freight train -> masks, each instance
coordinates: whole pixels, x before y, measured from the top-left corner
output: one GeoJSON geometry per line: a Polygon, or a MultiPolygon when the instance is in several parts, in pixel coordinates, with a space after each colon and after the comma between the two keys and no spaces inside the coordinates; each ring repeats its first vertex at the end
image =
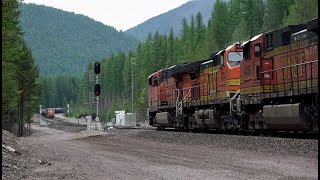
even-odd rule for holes
{"type": "Polygon", "coordinates": [[[55,108],[44,108],[46,109],[41,109],[41,115],[42,115],[47,118],[49,119],[53,119],[55,116],[55,108]]]}
{"type": "Polygon", "coordinates": [[[265,130],[280,131],[318,131],[318,18],[302,24],[293,25],[257,35],[242,43],[235,43],[217,52],[212,53],[211,57],[205,60],[176,65],[153,73],[148,77],[149,85],[148,110],[149,124],[160,129],[168,128],[185,129],[209,129],[232,130],[252,130],[261,131],[265,130]]]}

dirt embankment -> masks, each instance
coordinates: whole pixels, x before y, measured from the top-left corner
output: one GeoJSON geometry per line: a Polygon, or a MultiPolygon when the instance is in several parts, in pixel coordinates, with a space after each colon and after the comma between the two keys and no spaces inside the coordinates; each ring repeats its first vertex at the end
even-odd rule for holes
{"type": "Polygon", "coordinates": [[[37,125],[32,125],[32,136],[20,138],[13,137],[9,134],[5,134],[9,139],[5,140],[10,147],[17,149],[19,153],[4,149],[7,159],[3,160],[3,164],[10,164],[10,168],[3,165],[2,169],[6,171],[3,179],[78,179],[99,179],[103,180],[108,179],[264,179],[318,179],[318,140],[274,138],[268,137],[237,136],[212,134],[175,132],[135,129],[110,129],[105,132],[83,131],[79,133],[71,133],[37,125]],[[22,166],[16,164],[26,164],[22,166]]]}
{"type": "Polygon", "coordinates": [[[34,167],[38,162],[37,161],[32,155],[25,143],[21,142],[21,140],[9,132],[5,130],[2,130],[2,179],[23,179],[27,177],[28,177],[29,173],[34,167]]]}

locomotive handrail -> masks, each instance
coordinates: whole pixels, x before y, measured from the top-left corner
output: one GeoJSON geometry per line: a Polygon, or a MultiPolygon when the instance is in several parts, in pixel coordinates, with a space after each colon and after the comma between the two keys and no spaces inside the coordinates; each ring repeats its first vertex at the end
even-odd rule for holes
{"type": "Polygon", "coordinates": [[[235,94],[234,96],[230,98],[229,102],[230,108],[230,116],[232,116],[232,102],[240,92],[240,88],[235,94]]]}
{"type": "Polygon", "coordinates": [[[189,91],[185,97],[184,95],[184,97],[176,106],[176,115],[177,117],[179,113],[181,115],[182,114],[182,110],[181,107],[183,102],[185,102],[185,101],[188,97],[189,96],[191,95],[191,89],[189,89],[189,91]]]}
{"type": "MultiPolygon", "coordinates": [[[[308,93],[308,90],[310,86],[313,87],[313,80],[315,79],[317,79],[312,76],[313,65],[314,63],[318,63],[318,60],[314,60],[312,61],[304,62],[290,65],[275,69],[271,69],[266,71],[262,71],[259,73],[263,75],[262,76],[263,80],[265,80],[264,74],[269,73],[273,73],[274,77],[275,75],[274,81],[275,79],[275,85],[272,85],[271,82],[272,79],[268,79],[270,82],[270,99],[271,97],[271,92],[276,92],[277,94],[277,98],[279,95],[279,85],[283,85],[284,91],[286,91],[288,85],[291,86],[291,91],[293,91],[296,89],[300,95],[301,88],[305,89],[308,93]],[[278,85],[278,71],[283,71],[286,69],[290,69],[290,75],[289,79],[286,80],[289,80],[278,85]],[[307,67],[309,67],[310,65],[310,71],[311,76],[310,77],[306,77],[305,80],[306,81],[305,85],[300,84],[301,80],[302,81],[299,75],[299,67],[305,68],[304,69],[306,73],[307,71],[307,67]],[[296,67],[296,69],[297,77],[292,77],[292,68],[293,68],[296,67]],[[298,88],[294,88],[294,83],[297,83],[298,88]],[[309,82],[308,84],[309,79],[311,81],[309,86],[309,82]]],[[[265,93],[265,86],[264,88],[265,83],[263,83],[263,93],[265,93]]]]}
{"type": "Polygon", "coordinates": [[[310,61],[302,63],[296,64],[291,65],[282,67],[280,68],[270,70],[264,71],[259,72],[261,73],[265,73],[274,71],[279,70],[280,70],[291,67],[301,65],[309,64],[314,63],[319,61],[317,60],[313,60],[315,61],[310,61]]]}

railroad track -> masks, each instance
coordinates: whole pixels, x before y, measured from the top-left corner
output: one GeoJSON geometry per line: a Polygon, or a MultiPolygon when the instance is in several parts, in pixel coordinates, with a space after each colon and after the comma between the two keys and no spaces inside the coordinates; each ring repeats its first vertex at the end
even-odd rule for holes
{"type": "MultiPolygon", "coordinates": [[[[297,131],[299,132],[293,131],[266,131],[244,130],[239,131],[225,130],[216,130],[212,129],[208,130],[184,130],[172,128],[168,128],[161,130],[154,128],[156,127],[151,127],[137,126],[136,128],[116,127],[113,128],[122,129],[131,129],[140,130],[161,131],[173,131],[191,133],[197,133],[218,134],[234,135],[247,136],[253,136],[274,137],[286,138],[301,139],[319,139],[318,132],[307,132],[297,131]]],[[[58,125],[66,126],[81,127],[87,127],[87,125],[68,122],[60,118],[55,117],[54,119],[48,119],[42,116],[41,117],[42,119],[51,124],[58,125]]],[[[107,127],[104,131],[108,131],[107,127]]]]}
{"type": "MultiPolygon", "coordinates": [[[[53,119],[49,119],[43,116],[41,116],[41,119],[49,123],[50,124],[60,125],[69,126],[83,127],[87,127],[87,125],[85,124],[80,124],[76,123],[68,122],[63,119],[55,117],[53,119]]],[[[37,115],[38,117],[40,116],[38,115],[37,115]]]]}
{"type": "MultiPolygon", "coordinates": [[[[236,135],[245,136],[253,136],[272,137],[288,138],[301,139],[318,139],[319,135],[318,132],[312,132],[292,131],[265,131],[245,130],[236,131],[230,130],[214,130],[216,129],[202,130],[199,129],[195,130],[183,130],[172,128],[167,128],[162,130],[156,129],[158,131],[175,131],[179,132],[198,133],[218,134],[236,135]]],[[[149,128],[148,130],[153,130],[149,128]]]]}
{"type": "MultiPolygon", "coordinates": [[[[234,135],[245,136],[250,136],[271,137],[288,138],[299,139],[318,139],[318,132],[304,132],[284,131],[266,131],[260,132],[262,131],[248,130],[235,131],[227,130],[217,130],[213,129],[207,130],[202,130],[198,129],[194,130],[185,130],[173,128],[158,129],[155,127],[136,126],[138,127],[133,128],[129,127],[130,128],[122,127],[115,127],[113,128],[120,129],[133,129],[138,130],[159,131],[167,131],[176,132],[197,133],[218,134],[234,135]]],[[[106,132],[109,129],[105,129],[106,132]]]]}

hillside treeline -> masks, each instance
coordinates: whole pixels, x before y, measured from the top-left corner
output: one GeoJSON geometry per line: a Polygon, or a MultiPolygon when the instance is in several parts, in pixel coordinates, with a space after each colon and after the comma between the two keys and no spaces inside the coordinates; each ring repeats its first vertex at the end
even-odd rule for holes
{"type": "MultiPolygon", "coordinates": [[[[101,73],[99,76],[99,82],[102,92],[99,98],[100,117],[104,120],[110,120],[114,115],[114,110],[124,110],[131,113],[131,79],[133,77],[134,111],[138,113],[138,120],[147,120],[146,114],[148,93],[148,82],[147,77],[155,71],[169,67],[175,64],[190,62],[210,58],[211,53],[226,47],[231,44],[238,41],[243,42],[258,34],[292,24],[303,23],[318,16],[318,0],[284,0],[280,1],[276,0],[231,0],[227,2],[219,0],[217,0],[213,8],[212,14],[208,22],[203,22],[201,12],[191,17],[189,23],[185,17],[182,21],[182,29],[180,34],[174,34],[172,30],[170,34],[166,35],[161,35],[157,32],[154,34],[149,34],[146,41],[139,44],[136,50],[127,54],[123,53],[115,54],[101,60],[101,73]]],[[[88,104],[89,100],[89,94],[93,93],[94,85],[94,80],[89,78],[94,76],[92,68],[94,64],[90,64],[82,77],[79,87],[77,99],[73,99],[74,107],[72,111],[76,114],[87,112],[95,113],[95,109],[88,104]]]]}
{"type": "Polygon", "coordinates": [[[39,67],[41,75],[49,76],[68,75],[81,76],[89,63],[96,59],[100,59],[104,57],[109,56],[113,53],[126,52],[133,49],[137,46],[138,41],[131,36],[123,32],[118,32],[115,28],[105,25],[86,16],[64,11],[51,7],[40,5],[22,3],[20,8],[21,12],[20,23],[25,31],[25,40],[32,50],[35,59],[39,67]]]}
{"type": "Polygon", "coordinates": [[[201,12],[204,21],[207,22],[211,14],[213,5],[216,0],[191,0],[180,6],[167,12],[161,14],[157,16],[151,18],[140,24],[125,31],[126,33],[131,35],[143,43],[147,38],[149,33],[155,33],[157,30],[159,34],[169,34],[171,28],[175,34],[179,34],[181,29],[181,21],[184,17],[190,20],[192,14],[194,14],[197,12],[201,12]]]}
{"type": "Polygon", "coordinates": [[[27,46],[23,38],[23,32],[19,24],[19,17],[20,13],[19,8],[19,2],[16,0],[3,0],[2,3],[2,128],[21,136],[23,135],[23,131],[24,123],[28,123],[38,106],[38,97],[41,91],[37,82],[38,74],[38,68],[35,64],[31,51],[27,46]]]}
{"type": "Polygon", "coordinates": [[[78,99],[80,81],[80,77],[70,76],[65,76],[62,75],[58,76],[40,76],[39,81],[42,86],[42,92],[40,98],[41,105],[45,108],[54,107],[62,107],[62,108],[66,107],[69,102],[71,106],[71,107],[75,107],[73,102],[78,99]]]}

